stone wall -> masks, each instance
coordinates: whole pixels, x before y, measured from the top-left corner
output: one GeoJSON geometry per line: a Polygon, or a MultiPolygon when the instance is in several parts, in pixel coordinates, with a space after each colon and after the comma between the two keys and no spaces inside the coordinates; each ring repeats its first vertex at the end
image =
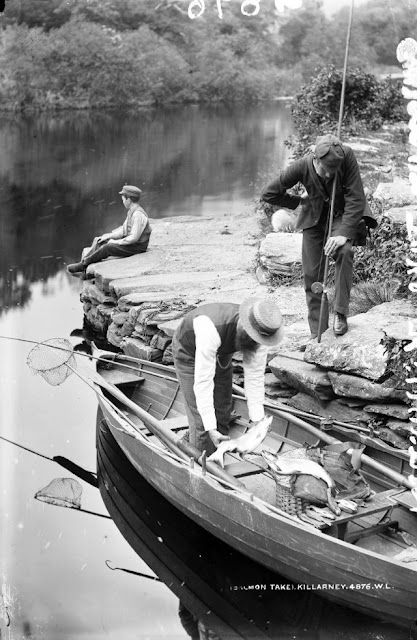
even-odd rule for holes
{"type": "Polygon", "coordinates": [[[395,300],[376,306],[367,312],[349,318],[349,331],[344,336],[335,337],[331,328],[322,335],[320,344],[315,340],[309,342],[303,355],[300,351],[283,351],[269,362],[269,369],[279,381],[292,387],[293,395],[287,401],[290,406],[331,420],[365,427],[376,433],[378,438],[396,448],[406,450],[409,446],[409,406],[404,378],[395,377],[388,368],[388,353],[381,342],[387,337],[401,345],[410,341],[408,323],[417,317],[417,310],[407,300],[395,300]]]}

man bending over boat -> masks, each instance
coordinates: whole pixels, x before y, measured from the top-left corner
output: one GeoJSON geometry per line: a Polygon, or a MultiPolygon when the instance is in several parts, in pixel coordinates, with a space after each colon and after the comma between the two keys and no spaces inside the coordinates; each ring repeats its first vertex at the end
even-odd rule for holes
{"type": "MultiPolygon", "coordinates": [[[[348,329],[347,319],[352,282],[353,262],[353,244],[366,244],[367,227],[375,227],[377,223],[367,203],[357,161],[351,148],[341,143],[339,139],[331,134],[317,137],[315,151],[294,162],[280,173],[278,177],[263,190],[261,197],[265,202],[294,210],[301,204],[300,212],[295,227],[303,231],[302,250],[302,261],[311,339],[318,337],[321,300],[321,293],[312,290],[312,283],[324,281],[325,256],[332,256],[335,261],[335,272],[334,319],[333,330],[336,335],[344,335],[348,329]],[[330,235],[328,229],[331,197],[334,179],[336,183],[334,216],[330,235]],[[306,191],[305,195],[294,195],[286,191],[298,183],[302,183],[306,191]]],[[[320,334],[328,328],[329,310],[325,299],[320,334]]]]}
{"type": "Polygon", "coordinates": [[[187,415],[189,421],[190,443],[210,455],[227,436],[232,409],[232,356],[237,351],[241,351],[243,356],[244,381],[250,422],[256,424],[264,418],[264,387],[267,347],[277,345],[282,339],[282,316],[274,302],[257,297],[246,299],[241,305],[230,303],[212,303],[201,305],[187,314],[174,334],[172,346],[175,366],[180,386],[185,398],[187,415]]]}
{"type": "Polygon", "coordinates": [[[152,230],[146,213],[139,203],[142,190],[135,186],[125,185],[120,193],[124,206],[127,211],[126,221],[119,227],[94,239],[92,247],[86,253],[80,262],[68,265],[67,270],[70,274],[78,276],[84,274],[88,265],[99,262],[109,257],[126,257],[145,252],[147,248],[152,230]]]}

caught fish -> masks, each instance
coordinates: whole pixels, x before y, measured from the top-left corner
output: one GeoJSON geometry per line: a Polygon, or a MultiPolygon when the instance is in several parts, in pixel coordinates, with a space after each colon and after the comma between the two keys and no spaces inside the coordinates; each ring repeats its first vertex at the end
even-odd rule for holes
{"type": "Polygon", "coordinates": [[[264,440],[269,430],[273,419],[272,416],[263,418],[256,426],[248,429],[248,431],[238,438],[228,440],[221,442],[214,453],[209,456],[207,460],[217,462],[224,468],[224,455],[228,452],[236,451],[242,455],[254,451],[264,440]]]}
{"type": "Polygon", "coordinates": [[[320,465],[312,460],[304,458],[291,458],[283,456],[276,456],[266,451],[262,451],[262,455],[273,472],[279,475],[310,475],[325,482],[327,486],[327,494],[328,504],[330,508],[336,515],[340,515],[340,509],[337,505],[333,495],[336,488],[334,481],[325,469],[320,465]]]}

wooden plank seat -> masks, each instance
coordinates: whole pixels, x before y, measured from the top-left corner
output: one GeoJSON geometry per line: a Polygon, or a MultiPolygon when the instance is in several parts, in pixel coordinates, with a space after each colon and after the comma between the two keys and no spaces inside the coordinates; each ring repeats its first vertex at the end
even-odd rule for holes
{"type": "Polygon", "coordinates": [[[127,372],[123,370],[114,368],[114,369],[104,370],[100,372],[105,380],[110,383],[114,385],[122,387],[126,385],[130,385],[135,384],[139,385],[144,384],[145,378],[141,376],[139,371],[137,372],[127,372]]]}
{"type": "MultiPolygon", "coordinates": [[[[342,511],[341,515],[334,520],[330,526],[337,526],[337,537],[348,542],[355,542],[360,539],[384,530],[389,527],[397,527],[398,523],[391,521],[389,517],[390,513],[397,503],[396,497],[402,494],[406,489],[397,487],[377,494],[370,499],[353,514],[342,511]],[[379,523],[375,525],[366,526],[361,529],[351,533],[347,534],[347,526],[349,522],[356,521],[369,516],[384,512],[387,512],[387,518],[383,523],[379,523]]],[[[322,525],[317,528],[326,530],[330,525],[322,525]]]]}

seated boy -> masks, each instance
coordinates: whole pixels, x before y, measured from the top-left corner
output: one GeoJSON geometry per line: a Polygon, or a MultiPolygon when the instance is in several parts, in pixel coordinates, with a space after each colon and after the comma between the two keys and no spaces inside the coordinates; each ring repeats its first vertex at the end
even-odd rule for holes
{"type": "Polygon", "coordinates": [[[140,196],[142,192],[138,187],[125,185],[120,192],[125,209],[127,209],[127,216],[125,222],[119,227],[109,233],[106,233],[94,239],[92,246],[82,258],[80,262],[68,265],[66,270],[73,275],[79,275],[85,272],[87,266],[93,263],[99,262],[111,256],[118,257],[127,257],[139,253],[145,252],[148,246],[150,235],[152,230],[146,213],[139,204],[140,196]]]}

